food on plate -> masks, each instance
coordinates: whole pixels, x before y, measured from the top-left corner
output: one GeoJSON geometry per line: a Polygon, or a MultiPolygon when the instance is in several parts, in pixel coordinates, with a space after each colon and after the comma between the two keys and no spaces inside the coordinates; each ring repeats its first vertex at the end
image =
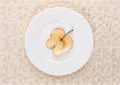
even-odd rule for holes
{"type": "Polygon", "coordinates": [[[50,35],[50,37],[46,42],[46,47],[52,49],[53,50],[53,54],[56,56],[58,56],[65,52],[69,51],[72,47],[73,45],[73,41],[72,37],[68,35],[69,33],[73,31],[73,29],[66,33],[65,32],[63,28],[58,28],[54,29],[50,35]]]}

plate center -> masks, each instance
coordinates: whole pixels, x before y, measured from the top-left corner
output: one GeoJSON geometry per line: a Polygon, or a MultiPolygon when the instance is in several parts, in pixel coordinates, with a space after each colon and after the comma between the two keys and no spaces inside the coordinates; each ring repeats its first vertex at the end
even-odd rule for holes
{"type": "MultiPolygon", "coordinates": [[[[67,32],[71,30],[72,28],[73,30],[73,26],[72,26],[69,24],[64,20],[58,20],[60,21],[55,21],[51,23],[49,23],[42,27],[44,28],[42,29],[40,34],[39,37],[40,35],[39,40],[39,44],[42,51],[43,52],[44,52],[46,56],[43,56],[47,58],[46,59],[50,61],[56,61],[54,62],[58,61],[56,62],[61,61],[65,61],[71,59],[72,55],[71,54],[72,49],[69,51],[64,53],[59,56],[54,56],[53,52],[51,51],[53,50],[46,47],[46,42],[50,37],[50,35],[53,29],[54,30],[56,28],[61,28],[65,30],[65,32],[67,32]]],[[[68,34],[73,38],[73,33],[68,34]]],[[[73,47],[74,45],[74,40],[73,42],[73,47]]]]}

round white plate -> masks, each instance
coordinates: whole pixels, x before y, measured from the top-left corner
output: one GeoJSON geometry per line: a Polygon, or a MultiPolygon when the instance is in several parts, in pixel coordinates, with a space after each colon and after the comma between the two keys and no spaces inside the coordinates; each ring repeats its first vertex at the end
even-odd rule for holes
{"type": "Polygon", "coordinates": [[[33,64],[35,66],[40,70],[51,75],[61,76],[62,75],[66,75],[74,72],[81,68],[88,60],[90,56],[93,46],[93,35],[90,27],[87,21],[78,13],[70,9],[62,7],[54,7],[56,8],[51,8],[43,11],[38,14],[38,15],[34,17],[30,23],[26,32],[25,41],[25,46],[27,54],[30,60],[33,64]],[[58,57],[56,57],[53,55],[52,50],[47,48],[46,45],[46,41],[49,37],[53,29],[57,28],[58,27],[65,28],[63,29],[67,32],[72,29],[74,29],[74,30],[70,35],[73,39],[73,46],[71,50],[69,52],[65,53],[58,57]]]}

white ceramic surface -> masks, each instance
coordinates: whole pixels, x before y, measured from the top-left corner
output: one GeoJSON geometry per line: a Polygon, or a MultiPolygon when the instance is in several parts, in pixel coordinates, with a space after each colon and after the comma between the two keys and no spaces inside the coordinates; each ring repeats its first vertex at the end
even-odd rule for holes
{"type": "Polygon", "coordinates": [[[78,13],[70,9],[62,7],[56,7],[54,8],[50,8],[41,12],[33,18],[28,27],[25,38],[25,46],[27,54],[30,60],[33,64],[35,66],[40,70],[51,75],[53,75],[60,76],[69,74],[74,72],[81,68],[88,60],[92,51],[93,45],[93,35],[90,27],[87,21],[78,13]],[[57,27],[65,28],[63,29],[67,32],[72,29],[74,29],[74,30],[70,35],[73,39],[73,46],[71,50],[69,52],[65,53],[58,57],[56,57],[53,55],[52,50],[47,48],[45,44],[47,39],[48,39],[52,30],[56,28],[57,27]]]}

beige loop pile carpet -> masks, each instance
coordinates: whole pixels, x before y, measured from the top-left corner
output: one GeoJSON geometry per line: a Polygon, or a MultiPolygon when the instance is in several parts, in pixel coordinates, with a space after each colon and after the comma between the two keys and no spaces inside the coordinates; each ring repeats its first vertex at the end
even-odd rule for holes
{"type": "Polygon", "coordinates": [[[85,85],[120,85],[120,0],[0,0],[0,85],[16,85],[20,84],[31,85],[85,85]],[[82,14],[88,21],[89,22],[93,32],[94,36],[94,48],[90,58],[86,65],[81,69],[74,73],[66,76],[57,77],[45,74],[32,65],[27,56],[25,51],[24,42],[25,32],[30,21],[34,16],[43,10],[52,7],[67,7],[72,9],[82,14]]]}

